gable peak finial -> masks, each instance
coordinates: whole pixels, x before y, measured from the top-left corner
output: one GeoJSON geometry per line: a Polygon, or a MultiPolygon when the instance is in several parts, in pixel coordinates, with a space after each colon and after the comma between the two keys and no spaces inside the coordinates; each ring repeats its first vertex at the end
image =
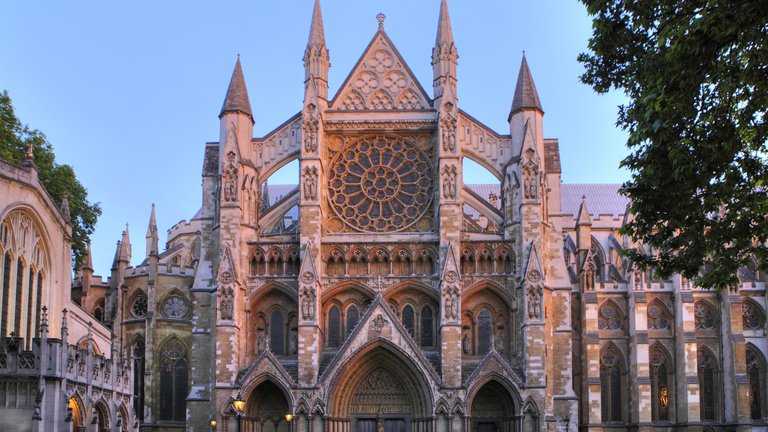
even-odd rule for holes
{"type": "Polygon", "coordinates": [[[383,30],[384,28],[384,22],[386,19],[386,15],[383,13],[381,12],[377,14],[376,18],[378,22],[378,26],[379,30],[383,30]]]}

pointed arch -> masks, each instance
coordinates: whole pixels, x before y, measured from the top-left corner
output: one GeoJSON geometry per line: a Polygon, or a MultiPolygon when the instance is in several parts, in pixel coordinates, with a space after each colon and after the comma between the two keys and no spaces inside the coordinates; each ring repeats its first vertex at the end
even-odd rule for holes
{"type": "Polygon", "coordinates": [[[753,331],[759,331],[764,330],[766,318],[765,312],[761,306],[751,298],[745,297],[742,301],[742,322],[744,330],[753,331]]]}
{"type": "Polygon", "coordinates": [[[371,250],[368,260],[370,263],[370,274],[377,275],[387,275],[391,274],[390,259],[389,251],[383,247],[376,247],[371,250]]]}
{"type": "Polygon", "coordinates": [[[340,109],[345,110],[351,110],[356,111],[365,109],[366,104],[365,99],[362,94],[355,90],[354,89],[350,89],[341,104],[340,109]]]}
{"type": "Polygon", "coordinates": [[[393,269],[392,273],[395,275],[404,276],[408,276],[412,274],[414,269],[413,262],[413,258],[409,249],[405,247],[398,247],[393,250],[392,257],[393,255],[392,263],[393,269]]]}
{"type": "Polygon", "coordinates": [[[368,104],[368,108],[374,110],[390,110],[395,108],[395,103],[391,95],[385,90],[379,89],[372,94],[369,99],[368,104]]]}
{"type": "Polygon", "coordinates": [[[719,415],[719,402],[721,395],[720,377],[718,372],[719,368],[717,358],[709,348],[699,344],[697,351],[697,369],[699,382],[700,404],[700,411],[701,419],[707,421],[712,421],[717,419],[719,415]]]}
{"type": "Polygon", "coordinates": [[[674,406],[674,365],[673,358],[665,347],[661,343],[657,342],[649,348],[649,370],[651,383],[652,417],[652,421],[669,421],[671,417],[670,414],[670,407],[674,406]]]}
{"type": "Polygon", "coordinates": [[[329,276],[344,276],[346,273],[346,257],[343,250],[339,247],[335,247],[331,249],[326,258],[326,266],[327,272],[329,276]]]}
{"type": "Polygon", "coordinates": [[[648,305],[647,310],[648,330],[672,330],[674,323],[673,314],[661,298],[654,298],[648,305]]]}
{"type": "Polygon", "coordinates": [[[158,360],[159,374],[159,420],[180,421],[185,421],[186,399],[189,387],[189,360],[188,347],[176,334],[167,337],[159,346],[158,360]]]}
{"type": "Polygon", "coordinates": [[[614,344],[609,342],[600,350],[600,376],[601,398],[601,415],[603,423],[616,422],[622,422],[625,416],[624,401],[626,396],[624,394],[627,388],[625,381],[626,364],[623,356],[618,348],[614,344]]]}
{"type": "Polygon", "coordinates": [[[397,108],[403,110],[411,110],[420,109],[424,107],[421,100],[418,96],[414,91],[410,89],[405,89],[401,94],[398,99],[397,108]]]}
{"type": "Polygon", "coordinates": [[[768,402],[766,398],[767,391],[766,360],[762,352],[754,344],[746,343],[746,370],[749,383],[749,394],[750,416],[751,420],[759,420],[765,417],[766,412],[768,412],[768,402]]]}
{"type": "Polygon", "coordinates": [[[622,307],[612,298],[607,298],[600,306],[598,310],[598,328],[601,330],[625,330],[626,313],[622,307]]]}
{"type": "MultiPolygon", "coordinates": [[[[337,417],[346,417],[356,410],[366,409],[361,401],[359,392],[372,387],[371,391],[375,392],[376,385],[386,386],[383,390],[389,389],[402,392],[405,399],[397,402],[409,405],[413,417],[428,417],[432,415],[434,383],[410,357],[407,353],[389,340],[378,338],[362,346],[336,369],[336,373],[326,381],[326,392],[329,396],[328,414],[337,417]],[[385,375],[388,379],[379,379],[385,375]],[[376,382],[369,382],[372,378],[376,382]]],[[[383,408],[385,414],[389,408],[385,406],[383,408]]]]}
{"type": "Polygon", "coordinates": [[[368,252],[364,248],[360,247],[354,247],[349,253],[347,257],[348,267],[348,273],[351,275],[355,275],[359,276],[368,274],[369,269],[368,266],[368,252]]]}

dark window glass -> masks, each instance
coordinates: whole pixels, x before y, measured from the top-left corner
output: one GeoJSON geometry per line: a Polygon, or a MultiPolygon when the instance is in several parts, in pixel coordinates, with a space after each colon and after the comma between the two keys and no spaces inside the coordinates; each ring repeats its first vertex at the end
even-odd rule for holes
{"type": "Polygon", "coordinates": [[[185,417],[186,399],[188,391],[188,368],[186,358],[186,351],[182,344],[176,340],[167,344],[161,351],[160,366],[160,387],[159,416],[160,420],[175,421],[184,421],[185,417]]]}
{"type": "Polygon", "coordinates": [[[621,421],[621,375],[620,371],[618,367],[613,367],[611,371],[611,421],[621,421]]]}
{"type": "Polygon", "coordinates": [[[434,336],[433,322],[434,320],[432,308],[429,306],[423,306],[421,313],[421,345],[427,347],[434,346],[434,336]]]}
{"type": "Polygon", "coordinates": [[[9,301],[10,291],[11,256],[8,252],[4,257],[3,272],[2,299],[2,316],[0,316],[0,336],[7,336],[8,330],[9,301]]]}
{"type": "Polygon", "coordinates": [[[701,351],[698,356],[698,376],[700,385],[701,405],[701,420],[715,420],[715,373],[713,363],[709,355],[701,351]]]}
{"type": "Polygon", "coordinates": [[[31,347],[32,338],[38,336],[32,334],[33,324],[34,287],[35,275],[32,267],[29,267],[28,278],[27,308],[26,319],[26,344],[29,350],[31,347]]]}
{"type": "Polygon", "coordinates": [[[610,384],[609,373],[607,369],[601,366],[600,371],[601,399],[601,417],[604,422],[609,421],[610,417],[610,384]]]}
{"type": "Polygon", "coordinates": [[[38,272],[37,279],[36,299],[35,312],[35,335],[40,335],[40,319],[42,304],[43,276],[42,272],[38,272]]]}
{"type": "Polygon", "coordinates": [[[750,413],[750,418],[754,420],[759,420],[763,418],[762,411],[763,411],[762,400],[762,396],[765,392],[764,381],[765,380],[763,366],[763,362],[756,351],[750,347],[747,350],[746,357],[747,373],[749,381],[750,413]]]}
{"type": "Polygon", "coordinates": [[[285,325],[282,312],[275,310],[270,317],[270,343],[271,351],[276,354],[281,355],[285,354],[285,325]]]}
{"type": "Polygon", "coordinates": [[[16,282],[16,292],[15,301],[16,303],[15,308],[14,333],[16,337],[21,337],[21,323],[23,291],[23,284],[24,266],[23,262],[20,258],[17,263],[16,282]]]}
{"type": "Polygon", "coordinates": [[[357,324],[359,320],[359,311],[357,307],[353,305],[348,308],[347,313],[347,335],[351,334],[357,324]]]}
{"type": "Polygon", "coordinates": [[[478,339],[476,344],[478,353],[476,354],[483,355],[490,351],[491,337],[492,332],[491,313],[486,309],[482,309],[478,316],[477,325],[478,326],[477,333],[477,337],[478,339]]]}
{"type": "Polygon", "coordinates": [[[651,366],[651,375],[652,397],[653,402],[652,409],[653,420],[658,421],[665,421],[669,420],[669,409],[670,397],[666,364],[661,364],[658,366],[651,366]]]}
{"type": "Polygon", "coordinates": [[[411,336],[414,336],[414,310],[410,305],[406,305],[402,311],[402,322],[404,326],[411,336]]]}
{"type": "Polygon", "coordinates": [[[328,347],[339,347],[341,339],[341,316],[339,308],[336,306],[332,306],[329,311],[328,318],[328,347]]]}

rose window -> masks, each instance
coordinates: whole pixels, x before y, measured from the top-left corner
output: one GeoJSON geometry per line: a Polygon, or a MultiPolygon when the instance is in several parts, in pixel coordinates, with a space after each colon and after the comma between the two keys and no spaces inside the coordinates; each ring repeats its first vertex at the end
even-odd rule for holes
{"type": "Polygon", "coordinates": [[[183,318],[187,315],[188,308],[186,304],[183,299],[178,296],[170,296],[164,304],[163,309],[164,314],[168,317],[178,319],[183,318]]]}
{"type": "Polygon", "coordinates": [[[134,301],[131,308],[131,313],[134,317],[138,317],[140,318],[146,316],[147,310],[147,299],[143,295],[139,295],[134,301]]]}
{"type": "Polygon", "coordinates": [[[412,225],[421,218],[428,209],[433,195],[432,165],[426,154],[402,138],[394,137],[367,137],[344,146],[332,161],[329,179],[329,197],[332,210],[352,228],[359,231],[374,232],[388,232],[402,230],[412,225]]]}

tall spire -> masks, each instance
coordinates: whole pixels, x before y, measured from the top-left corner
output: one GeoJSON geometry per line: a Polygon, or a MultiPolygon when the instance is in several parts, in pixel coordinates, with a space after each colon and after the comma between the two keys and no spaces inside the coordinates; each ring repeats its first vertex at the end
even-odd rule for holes
{"type": "Polygon", "coordinates": [[[446,0],[442,0],[440,8],[439,17],[438,27],[436,39],[436,46],[447,43],[453,43],[453,39],[452,28],[451,24],[450,17],[446,0]]]}
{"type": "Polygon", "coordinates": [[[146,251],[147,257],[155,255],[159,253],[158,244],[158,231],[155,212],[155,205],[153,202],[151,209],[151,213],[147,232],[146,237],[146,251]]]}
{"type": "Polygon", "coordinates": [[[322,15],[320,0],[315,0],[314,8],[311,22],[311,26],[307,45],[310,46],[314,45],[318,45],[325,46],[325,39],[322,15]]]}
{"type": "Polygon", "coordinates": [[[88,242],[86,248],[86,256],[80,269],[81,270],[89,270],[93,271],[93,265],[91,248],[91,244],[92,243],[88,242]]]}
{"type": "Polygon", "coordinates": [[[253,116],[240,60],[239,53],[238,56],[221,112],[219,116],[221,118],[225,113],[232,112],[240,112],[247,115],[253,122],[253,116]]]}
{"type": "Polygon", "coordinates": [[[121,261],[125,261],[130,263],[132,251],[129,235],[129,227],[126,223],[126,227],[122,234],[122,239],[120,245],[118,260],[121,261]]]}
{"type": "Polygon", "coordinates": [[[307,91],[305,94],[305,104],[312,103],[316,103],[316,101],[310,99],[309,91],[313,90],[317,98],[327,101],[328,95],[328,71],[330,67],[329,53],[326,47],[321,7],[319,0],[315,0],[314,8],[311,22],[308,40],[303,59],[305,70],[305,86],[307,91]]]}
{"type": "Polygon", "coordinates": [[[519,72],[510,115],[525,109],[536,109],[543,112],[542,106],[538,95],[524,52],[519,72]]]}
{"type": "Polygon", "coordinates": [[[438,25],[435,44],[432,55],[434,98],[440,98],[445,96],[443,103],[447,102],[456,103],[456,87],[458,54],[454,42],[450,17],[446,0],[442,0],[439,13],[438,25]]]}
{"type": "Polygon", "coordinates": [[[579,208],[577,218],[577,226],[592,225],[592,221],[589,212],[587,208],[587,201],[586,196],[582,195],[582,202],[579,208]]]}

